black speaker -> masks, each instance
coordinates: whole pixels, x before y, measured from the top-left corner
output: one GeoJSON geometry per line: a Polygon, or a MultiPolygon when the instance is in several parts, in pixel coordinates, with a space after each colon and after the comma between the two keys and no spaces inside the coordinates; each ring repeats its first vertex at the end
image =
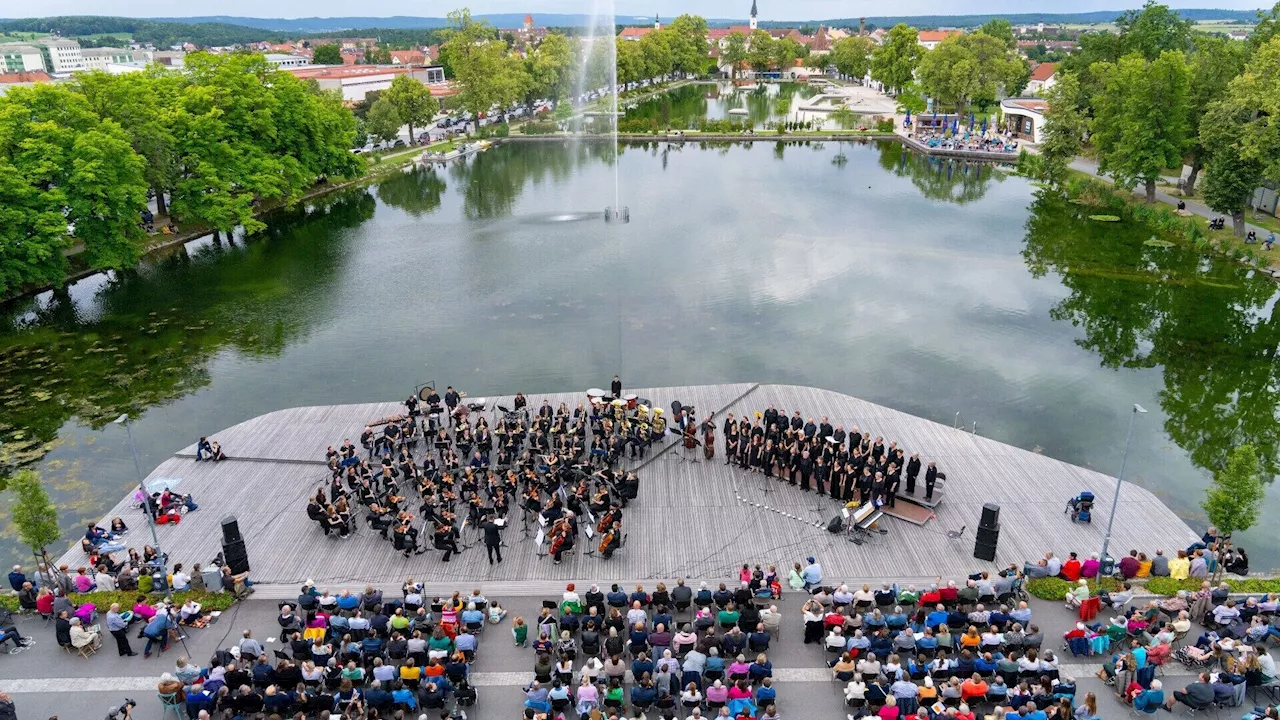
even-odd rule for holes
{"type": "Polygon", "coordinates": [[[980,540],[975,543],[974,558],[990,561],[994,561],[996,554],[996,543],[985,543],[980,540]]]}
{"type": "Polygon", "coordinates": [[[242,541],[242,537],[238,527],[238,522],[235,516],[226,516],[221,521],[224,544],[230,544],[242,541]]]}
{"type": "Polygon", "coordinates": [[[982,516],[978,527],[998,527],[1000,511],[1000,506],[993,503],[988,503],[983,505],[982,516]]]}
{"type": "Polygon", "coordinates": [[[844,524],[843,516],[837,515],[830,520],[827,526],[827,531],[834,534],[840,533],[843,530],[844,524]]]}
{"type": "Polygon", "coordinates": [[[250,568],[246,547],[243,540],[239,540],[229,543],[223,543],[224,562],[230,567],[233,574],[237,574],[248,572],[250,568]]]}
{"type": "Polygon", "coordinates": [[[1000,530],[998,525],[994,527],[979,526],[976,531],[976,540],[981,543],[987,543],[995,545],[998,541],[1000,530]]]}

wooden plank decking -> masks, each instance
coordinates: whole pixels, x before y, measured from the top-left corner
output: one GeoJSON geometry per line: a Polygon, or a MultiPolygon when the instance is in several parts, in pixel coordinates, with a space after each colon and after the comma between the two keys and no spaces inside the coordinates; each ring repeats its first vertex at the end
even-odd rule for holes
{"type": "MultiPolygon", "coordinates": [[[[626,512],[627,545],[610,561],[575,554],[558,567],[536,554],[532,540],[523,538],[518,522],[506,531],[505,562],[490,567],[476,531],[464,530],[463,542],[474,546],[446,565],[435,551],[406,560],[365,526],[351,539],[326,538],[305,513],[306,498],[328,478],[322,461],[325,447],[358,438],[365,423],[403,410],[397,402],[286,409],[254,418],[213,435],[232,459],[218,464],[193,462],[193,446],[162,463],[148,478],[172,478],[180,491],[194,494],[201,507],[176,526],[158,527],[161,545],[175,563],[207,562],[219,552],[221,517],[235,514],[246,541],[255,582],[290,588],[308,578],[329,587],[399,584],[407,577],[443,586],[519,583],[532,591],[559,586],[568,580],[651,581],[679,576],[717,581],[732,575],[743,562],[777,564],[782,570],[812,554],[820,559],[829,578],[853,581],[899,580],[921,583],[1039,557],[1047,550],[1086,553],[1100,549],[1105,523],[1075,525],[1062,513],[1068,499],[1086,488],[1097,494],[1096,518],[1106,518],[1115,486],[1115,478],[838,393],[799,386],[738,384],[634,390],[665,408],[675,399],[697,406],[701,418],[710,410],[744,415],[771,405],[874,434],[936,463],[947,474],[946,499],[937,510],[937,519],[923,527],[892,518],[881,522],[888,532],[859,547],[825,531],[824,523],[838,512],[838,503],[724,465],[722,443],[713,462],[693,462],[673,442],[638,465],[642,490],[626,512]],[[1002,531],[995,564],[973,559],[973,531],[986,501],[1001,504],[1002,531]],[[962,540],[950,540],[944,531],[968,527],[962,540]]],[[[1190,528],[1149,491],[1128,483],[1122,489],[1112,543],[1113,552],[1182,548],[1196,538],[1190,528]]],[[[142,515],[126,497],[104,517],[123,516],[132,528],[126,543],[137,548],[151,541],[142,515]]],[[[529,396],[531,408],[548,398],[552,403],[585,401],[585,392],[529,396]]],[[[86,562],[77,545],[60,560],[74,568],[86,562]]]]}

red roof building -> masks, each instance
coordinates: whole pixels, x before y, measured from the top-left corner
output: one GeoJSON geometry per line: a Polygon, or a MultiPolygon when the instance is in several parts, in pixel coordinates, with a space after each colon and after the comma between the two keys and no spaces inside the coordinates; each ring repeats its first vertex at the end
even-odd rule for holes
{"type": "Polygon", "coordinates": [[[950,37],[962,34],[961,30],[927,30],[918,32],[918,43],[928,49],[932,49],[944,40],[950,37]]]}
{"type": "Polygon", "coordinates": [[[394,50],[389,52],[394,65],[422,65],[426,64],[426,55],[422,51],[416,50],[394,50]]]}

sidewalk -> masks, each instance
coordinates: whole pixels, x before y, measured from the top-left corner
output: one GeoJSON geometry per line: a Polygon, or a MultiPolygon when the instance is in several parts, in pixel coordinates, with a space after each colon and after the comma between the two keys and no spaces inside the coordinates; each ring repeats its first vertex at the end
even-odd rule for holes
{"type": "MultiPolygon", "coordinates": [[[[1181,200],[1185,203],[1187,211],[1207,219],[1224,215],[1213,211],[1197,197],[1174,196],[1158,188],[1155,194],[1157,200],[1166,204],[1174,206],[1181,200]]],[[[1112,182],[1111,178],[1099,174],[1097,162],[1088,158],[1078,157],[1069,164],[1070,168],[1108,182],[1112,182]]],[[[1267,236],[1270,231],[1258,225],[1246,223],[1246,230],[1252,230],[1256,232],[1260,242],[1267,236]]]]}

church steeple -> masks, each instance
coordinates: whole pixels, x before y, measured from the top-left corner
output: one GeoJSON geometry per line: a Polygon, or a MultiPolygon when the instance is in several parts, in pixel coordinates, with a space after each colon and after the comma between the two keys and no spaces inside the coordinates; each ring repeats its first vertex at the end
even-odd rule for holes
{"type": "Polygon", "coordinates": [[[660,18],[658,14],[655,14],[655,18],[654,27],[656,30],[660,30],[661,28],[660,18]]]}
{"type": "Polygon", "coordinates": [[[758,12],[757,7],[756,0],[753,0],[750,15],[750,29],[754,31],[757,27],[757,18],[758,12]]]}

